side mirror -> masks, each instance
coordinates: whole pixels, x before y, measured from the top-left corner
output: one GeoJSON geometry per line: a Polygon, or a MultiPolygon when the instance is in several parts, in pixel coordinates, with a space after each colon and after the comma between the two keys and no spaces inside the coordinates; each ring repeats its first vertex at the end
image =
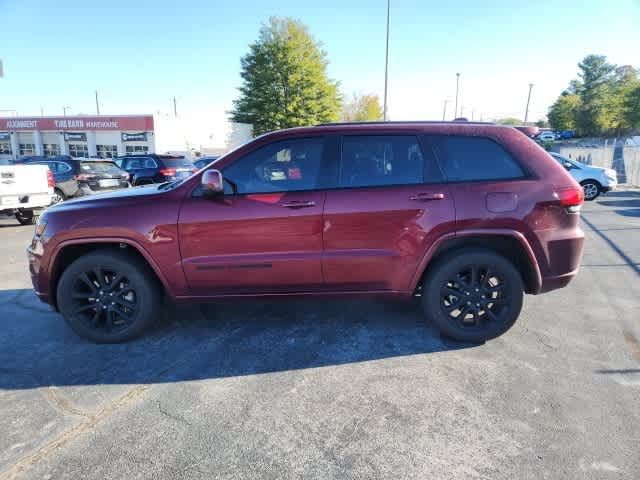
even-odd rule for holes
{"type": "Polygon", "coordinates": [[[223,179],[222,175],[220,171],[216,169],[208,169],[203,172],[201,178],[201,183],[205,196],[214,196],[223,193],[224,189],[223,179]]]}
{"type": "Polygon", "coordinates": [[[569,170],[573,168],[573,164],[570,162],[565,161],[564,163],[563,161],[563,165],[565,169],[569,170]]]}

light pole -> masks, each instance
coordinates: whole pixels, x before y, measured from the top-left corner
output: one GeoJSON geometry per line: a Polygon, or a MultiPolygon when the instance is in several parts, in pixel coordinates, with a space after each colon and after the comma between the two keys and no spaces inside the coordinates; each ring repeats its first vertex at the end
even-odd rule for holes
{"type": "Polygon", "coordinates": [[[98,92],[99,91],[95,90],[95,95],[96,113],[98,115],[100,115],[100,111],[98,97],[98,92]]]}
{"type": "Polygon", "coordinates": [[[458,108],[458,101],[459,87],[459,83],[460,73],[456,73],[456,91],[455,102],[454,115],[454,119],[457,118],[458,108]]]}
{"type": "Polygon", "coordinates": [[[384,94],[384,98],[383,117],[384,121],[387,121],[388,103],[388,68],[389,46],[389,41],[390,19],[390,0],[387,0],[387,12],[386,35],[386,44],[385,67],[384,94]]]}
{"type": "Polygon", "coordinates": [[[446,115],[447,105],[449,100],[447,99],[444,100],[443,115],[442,120],[445,121],[446,115]]]}
{"type": "Polygon", "coordinates": [[[70,106],[63,106],[63,116],[67,117],[66,116],[66,113],[68,109],[72,109],[71,108],[70,106]]]}
{"type": "Polygon", "coordinates": [[[529,89],[526,106],[525,114],[524,118],[524,122],[525,126],[527,124],[529,107],[531,95],[531,93],[533,85],[531,82],[529,85],[529,89]]]}

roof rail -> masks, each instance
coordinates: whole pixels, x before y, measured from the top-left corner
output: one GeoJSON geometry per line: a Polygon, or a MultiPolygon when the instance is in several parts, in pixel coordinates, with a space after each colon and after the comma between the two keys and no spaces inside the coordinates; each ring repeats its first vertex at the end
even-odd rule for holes
{"type": "Polygon", "coordinates": [[[343,122],[331,122],[318,124],[314,125],[320,127],[327,126],[356,125],[383,125],[406,124],[463,124],[495,125],[495,122],[486,122],[462,120],[444,121],[415,121],[365,121],[343,122]]]}

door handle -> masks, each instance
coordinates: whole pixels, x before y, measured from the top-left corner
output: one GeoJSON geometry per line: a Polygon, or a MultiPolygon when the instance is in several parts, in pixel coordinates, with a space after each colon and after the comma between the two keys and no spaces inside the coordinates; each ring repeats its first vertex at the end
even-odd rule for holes
{"type": "Polygon", "coordinates": [[[444,199],[444,194],[442,193],[419,193],[409,197],[410,200],[419,201],[423,201],[440,200],[444,199]]]}
{"type": "Polygon", "coordinates": [[[288,201],[290,202],[285,202],[280,204],[282,207],[294,209],[305,208],[312,207],[316,205],[314,201],[288,201]]]}

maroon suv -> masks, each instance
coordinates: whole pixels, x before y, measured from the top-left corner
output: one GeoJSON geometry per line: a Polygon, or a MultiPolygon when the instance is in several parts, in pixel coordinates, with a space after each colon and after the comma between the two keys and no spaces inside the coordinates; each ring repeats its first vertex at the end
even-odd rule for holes
{"type": "Polygon", "coordinates": [[[521,311],[524,293],[537,294],[568,285],[580,265],[584,237],[578,221],[583,190],[558,163],[534,142],[515,129],[486,123],[407,123],[335,124],[267,133],[186,179],[73,200],[48,208],[40,218],[28,254],[33,285],[38,296],[58,309],[75,332],[96,342],[120,342],[138,335],[156,318],[164,295],[177,302],[209,301],[225,297],[370,294],[410,298],[419,295],[425,316],[448,336],[465,341],[481,341],[501,335],[512,326],[521,311]]]}

